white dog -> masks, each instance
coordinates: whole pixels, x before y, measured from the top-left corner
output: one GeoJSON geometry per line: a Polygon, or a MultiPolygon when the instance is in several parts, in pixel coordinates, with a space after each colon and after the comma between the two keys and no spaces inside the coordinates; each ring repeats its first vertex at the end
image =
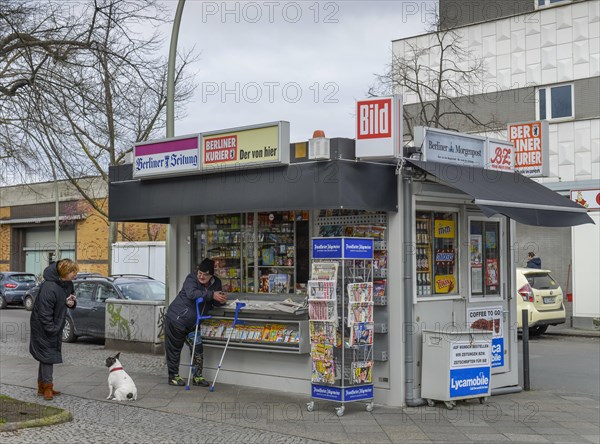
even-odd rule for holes
{"type": "Polygon", "coordinates": [[[124,370],[119,360],[120,352],[113,357],[108,357],[105,364],[110,370],[108,378],[109,395],[108,395],[107,399],[113,399],[117,401],[137,400],[137,389],[131,377],[124,370]],[[113,395],[113,388],[114,390],[114,398],[113,395]]]}

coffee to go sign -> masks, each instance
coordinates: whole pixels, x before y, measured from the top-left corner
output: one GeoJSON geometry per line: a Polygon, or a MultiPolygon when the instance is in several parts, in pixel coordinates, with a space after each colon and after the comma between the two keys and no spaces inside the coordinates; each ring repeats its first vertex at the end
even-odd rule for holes
{"type": "Polygon", "coordinates": [[[402,157],[402,104],[400,96],[390,96],[358,101],[356,111],[357,120],[356,125],[356,158],[397,158],[402,157]]]}

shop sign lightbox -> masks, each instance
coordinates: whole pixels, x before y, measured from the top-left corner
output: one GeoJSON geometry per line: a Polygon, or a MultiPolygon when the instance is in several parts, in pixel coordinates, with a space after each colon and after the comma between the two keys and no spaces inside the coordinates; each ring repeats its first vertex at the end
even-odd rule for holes
{"type": "Polygon", "coordinates": [[[403,124],[402,102],[400,96],[389,96],[357,101],[356,114],[356,158],[402,158],[402,146],[403,124]]]}
{"type": "Polygon", "coordinates": [[[473,166],[483,168],[486,145],[486,138],[481,136],[469,135],[452,131],[426,127],[415,127],[414,132],[414,141],[415,147],[420,148],[422,155],[422,160],[448,164],[453,164],[465,166],[473,166]]]}
{"type": "Polygon", "coordinates": [[[133,178],[139,178],[162,177],[172,175],[178,175],[197,172],[199,163],[198,146],[198,134],[166,139],[136,143],[134,147],[133,178]]]}
{"type": "Polygon", "coordinates": [[[232,169],[246,169],[289,164],[290,138],[290,131],[289,122],[280,121],[275,122],[204,133],[201,134],[200,159],[200,168],[202,172],[217,172],[232,169]]]}
{"type": "Polygon", "coordinates": [[[312,255],[313,259],[373,259],[373,239],[369,238],[339,237],[329,237],[327,238],[314,238],[312,241],[312,255]]]}
{"type": "Polygon", "coordinates": [[[600,210],[600,189],[582,189],[580,190],[571,190],[571,200],[581,205],[589,210],[600,210]]]}
{"type": "Polygon", "coordinates": [[[510,172],[514,172],[514,148],[512,142],[488,138],[486,142],[486,147],[484,163],[484,168],[492,170],[510,172]]]}
{"type": "Polygon", "coordinates": [[[536,122],[517,123],[508,125],[508,138],[514,146],[515,164],[515,171],[523,175],[530,177],[547,177],[549,174],[549,125],[547,121],[534,121],[536,122]]]}

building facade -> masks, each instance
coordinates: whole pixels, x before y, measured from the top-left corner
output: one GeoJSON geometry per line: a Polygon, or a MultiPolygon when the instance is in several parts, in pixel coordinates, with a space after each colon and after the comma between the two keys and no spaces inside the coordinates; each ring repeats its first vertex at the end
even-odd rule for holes
{"type": "MultiPolygon", "coordinates": [[[[55,229],[55,182],[45,182],[28,185],[19,185],[0,188],[0,271],[23,271],[40,275],[51,260],[54,260],[56,246],[55,229]]],[[[107,219],[100,213],[67,181],[60,181],[58,185],[59,201],[59,254],[61,258],[70,258],[78,261],[81,272],[98,272],[106,275],[110,272],[108,239],[109,235],[109,227],[107,219]]],[[[118,237],[115,241],[152,241],[165,239],[165,225],[137,223],[118,224],[118,237]]],[[[94,196],[95,204],[104,209],[108,208],[106,182],[94,177],[81,180],[80,186],[94,196]]]]}
{"type": "MultiPolygon", "coordinates": [[[[440,30],[454,29],[460,46],[470,55],[464,60],[457,60],[457,67],[465,69],[472,60],[482,60],[485,74],[482,83],[466,85],[456,93],[456,99],[466,110],[476,113],[481,122],[495,122],[487,131],[465,119],[455,119],[451,126],[461,131],[489,135],[506,140],[508,123],[544,120],[549,121],[549,175],[535,180],[568,197],[573,190],[600,189],[600,2],[596,0],[582,1],[561,0],[497,1],[488,2],[440,0],[440,30]]],[[[538,228],[517,224],[516,237],[513,247],[518,265],[524,266],[527,252],[533,250],[542,258],[543,267],[552,270],[566,294],[573,291],[573,267],[577,260],[583,261],[594,249],[589,244],[582,247],[572,244],[573,228],[538,228]]],[[[430,47],[435,32],[392,42],[394,57],[408,57],[412,47],[430,47]]],[[[432,51],[422,60],[432,67],[439,66],[439,52],[432,51]]],[[[406,108],[419,106],[415,95],[404,94],[406,108]]],[[[592,285],[580,287],[579,297],[587,297],[592,285]]],[[[576,313],[572,323],[584,325],[592,320],[577,319],[576,313]]],[[[589,240],[594,244],[598,242],[597,237],[589,240]]]]}

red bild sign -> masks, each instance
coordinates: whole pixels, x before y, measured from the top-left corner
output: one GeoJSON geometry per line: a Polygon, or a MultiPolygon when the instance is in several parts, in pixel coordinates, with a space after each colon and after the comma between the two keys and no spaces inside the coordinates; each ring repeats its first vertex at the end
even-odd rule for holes
{"type": "Polygon", "coordinates": [[[392,138],[392,98],[382,99],[366,100],[357,102],[357,139],[369,139],[392,138]]]}

